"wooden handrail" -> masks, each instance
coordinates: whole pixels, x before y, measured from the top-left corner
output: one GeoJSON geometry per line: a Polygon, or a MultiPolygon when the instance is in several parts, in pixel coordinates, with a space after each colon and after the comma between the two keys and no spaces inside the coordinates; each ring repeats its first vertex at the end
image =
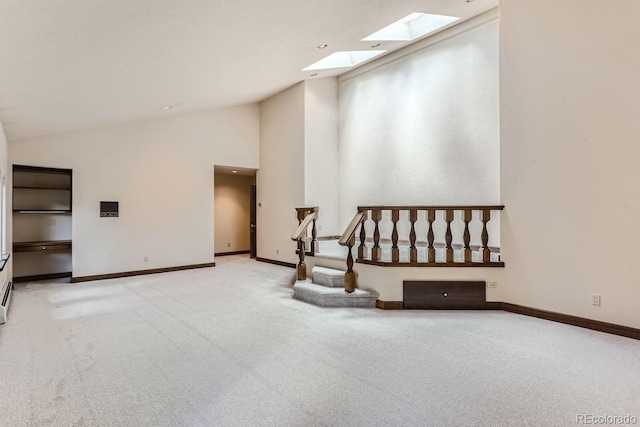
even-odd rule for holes
{"type": "Polygon", "coordinates": [[[364,212],[357,212],[351,221],[338,241],[339,245],[343,246],[347,246],[349,241],[354,237],[356,230],[358,226],[362,221],[364,216],[364,212]]]}
{"type": "Polygon", "coordinates": [[[500,211],[505,209],[505,205],[487,205],[489,206],[481,205],[426,205],[424,206],[382,205],[376,206],[358,206],[358,211],[373,210],[496,210],[500,211]]]}
{"type": "Polygon", "coordinates": [[[297,229],[291,237],[292,240],[296,241],[300,239],[304,236],[306,236],[308,226],[316,219],[316,212],[312,212],[307,214],[304,218],[299,225],[297,229]]]}
{"type": "Polygon", "coordinates": [[[297,211],[295,212],[304,212],[305,214],[309,212],[318,212],[320,208],[316,207],[298,207],[294,209],[297,211]]]}
{"type": "Polygon", "coordinates": [[[316,248],[317,240],[316,221],[318,217],[319,207],[304,207],[300,208],[296,208],[296,218],[298,219],[299,225],[291,238],[293,241],[297,241],[297,250],[299,258],[299,262],[297,265],[297,280],[306,280],[306,273],[305,254],[308,232],[308,228],[312,223],[312,233],[310,249],[310,254],[314,255],[316,248]]]}

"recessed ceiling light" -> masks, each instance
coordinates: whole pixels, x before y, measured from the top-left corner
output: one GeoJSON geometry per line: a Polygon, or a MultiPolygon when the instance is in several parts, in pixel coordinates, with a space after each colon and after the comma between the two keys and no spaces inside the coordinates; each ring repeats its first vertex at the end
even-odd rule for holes
{"type": "Polygon", "coordinates": [[[160,109],[163,110],[169,110],[173,108],[173,106],[169,105],[165,106],[164,106],[160,109]]]}
{"type": "Polygon", "coordinates": [[[302,71],[306,71],[326,69],[337,68],[352,67],[381,54],[387,51],[385,50],[371,50],[369,51],[356,51],[336,52],[313,64],[303,69],[302,71]]]}
{"type": "Polygon", "coordinates": [[[322,45],[318,45],[317,48],[318,49],[323,49],[329,46],[327,45],[329,44],[320,44],[322,45]]]}
{"type": "Polygon", "coordinates": [[[237,173],[237,170],[232,170],[232,173],[237,173]]]}
{"type": "Polygon", "coordinates": [[[363,39],[361,41],[411,41],[423,36],[451,23],[460,19],[459,17],[419,13],[415,12],[387,26],[363,39]]]}

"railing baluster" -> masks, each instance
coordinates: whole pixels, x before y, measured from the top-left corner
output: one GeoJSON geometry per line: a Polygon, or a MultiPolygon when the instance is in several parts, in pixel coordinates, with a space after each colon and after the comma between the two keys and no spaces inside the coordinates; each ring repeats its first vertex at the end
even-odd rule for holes
{"type": "Polygon", "coordinates": [[[392,245],[391,254],[392,262],[396,263],[399,262],[399,257],[398,236],[397,223],[399,220],[399,209],[392,209],[391,214],[391,219],[393,224],[392,239],[392,245]]]}
{"type": "Polygon", "coordinates": [[[410,247],[409,254],[410,262],[413,263],[417,262],[418,256],[417,249],[415,245],[416,241],[415,223],[417,220],[417,210],[411,209],[409,212],[409,219],[411,224],[410,235],[409,233],[410,243],[410,247]]]}
{"type": "Polygon", "coordinates": [[[318,241],[317,240],[316,217],[315,219],[314,217],[312,224],[312,233],[311,237],[312,237],[310,245],[310,252],[313,256],[314,255],[316,251],[318,241]]]}
{"type": "Polygon", "coordinates": [[[452,247],[452,240],[451,223],[454,218],[454,211],[450,209],[446,209],[445,219],[447,226],[445,235],[446,247],[446,262],[451,264],[454,260],[454,251],[452,247]]]}
{"type": "Polygon", "coordinates": [[[428,243],[427,256],[427,262],[434,263],[436,259],[436,252],[434,246],[434,238],[433,223],[435,220],[435,210],[429,209],[427,212],[428,229],[427,238],[428,243]]]}
{"type": "Polygon", "coordinates": [[[472,219],[472,210],[466,209],[464,212],[464,220],[465,226],[463,238],[464,240],[464,262],[468,263],[472,262],[472,251],[470,247],[470,238],[469,223],[472,219]]]}
{"type": "Polygon", "coordinates": [[[486,209],[482,211],[482,220],[483,224],[482,237],[482,259],[484,263],[490,263],[491,261],[490,254],[490,250],[488,246],[489,237],[487,228],[487,224],[491,218],[491,210],[486,209]]]}
{"type": "Polygon", "coordinates": [[[372,260],[376,261],[381,259],[381,249],[379,243],[380,239],[379,222],[381,219],[381,209],[372,209],[372,219],[375,225],[374,230],[373,239],[372,256],[372,260]]]}
{"type": "MultiPolygon", "coordinates": [[[[299,257],[299,262],[296,267],[297,275],[297,280],[306,280],[306,265],[304,260],[305,254],[304,242],[302,238],[298,238],[297,245],[298,246],[297,250],[299,257]]],[[[298,225],[301,224],[306,215],[306,211],[301,209],[297,209],[297,213],[298,225]]]]}
{"type": "Polygon", "coordinates": [[[356,281],[355,274],[353,270],[354,261],[352,254],[352,249],[355,244],[355,234],[349,240],[347,246],[348,246],[347,263],[347,271],[345,274],[345,291],[348,293],[353,293],[356,287],[356,281]]]}
{"type": "Polygon", "coordinates": [[[364,211],[364,216],[362,221],[360,225],[360,245],[358,248],[358,259],[361,260],[365,259],[368,255],[368,249],[366,245],[366,234],[365,223],[367,219],[367,211],[364,211]]]}
{"type": "MultiPolygon", "coordinates": [[[[490,236],[489,223],[492,211],[502,211],[505,206],[481,205],[468,205],[378,206],[358,206],[356,213],[338,242],[341,246],[353,248],[358,247],[357,251],[348,254],[347,261],[348,270],[347,279],[355,281],[355,274],[351,274],[355,262],[383,266],[442,267],[505,267],[499,256],[496,261],[489,246],[490,236]],[[424,233],[426,233],[426,250],[424,259],[420,248],[424,243],[424,233]],[[475,255],[477,240],[481,240],[479,258],[475,255]],[[422,222],[421,211],[425,211],[426,231],[422,222]],[[373,227],[365,226],[367,220],[373,220],[373,227]],[[403,252],[402,244],[409,248],[407,253],[403,252]],[[387,256],[387,242],[391,248],[387,256]],[[476,223],[476,216],[478,211],[478,220],[483,224],[476,223]],[[408,221],[407,231],[403,231],[407,225],[404,221],[408,221]],[[444,248],[442,255],[438,252],[444,248]],[[373,243],[369,245],[370,238],[373,243]]],[[[312,224],[313,214],[317,214],[317,208],[304,219],[291,239],[296,240],[305,229],[312,224]]],[[[302,272],[305,262],[300,262],[302,272]]]]}

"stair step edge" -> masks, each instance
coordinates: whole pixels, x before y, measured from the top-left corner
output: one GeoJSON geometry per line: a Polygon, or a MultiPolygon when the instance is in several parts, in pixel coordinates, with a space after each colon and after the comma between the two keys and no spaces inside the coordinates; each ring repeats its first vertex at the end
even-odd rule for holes
{"type": "Polygon", "coordinates": [[[357,288],[351,293],[347,293],[344,289],[344,287],[340,288],[334,287],[328,287],[307,281],[299,281],[294,284],[294,290],[299,290],[305,292],[312,292],[329,297],[342,298],[379,298],[379,293],[375,291],[357,288]]]}
{"type": "Polygon", "coordinates": [[[312,273],[313,283],[331,288],[344,288],[345,284],[345,272],[339,270],[323,267],[318,266],[314,266],[312,273]]]}
{"type": "Polygon", "coordinates": [[[312,274],[321,274],[331,276],[344,276],[345,272],[347,271],[326,267],[318,266],[314,266],[312,269],[312,274]]]}

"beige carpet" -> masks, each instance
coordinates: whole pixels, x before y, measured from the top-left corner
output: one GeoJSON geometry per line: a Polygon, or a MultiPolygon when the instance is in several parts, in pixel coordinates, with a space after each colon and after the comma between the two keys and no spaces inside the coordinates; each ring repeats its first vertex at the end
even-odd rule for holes
{"type": "Polygon", "coordinates": [[[575,425],[579,414],[619,416],[630,415],[640,418],[640,341],[614,336],[504,312],[472,312],[384,311],[373,309],[323,309],[292,299],[293,270],[253,261],[243,256],[219,257],[215,268],[77,284],[31,284],[16,288],[7,324],[0,326],[0,426],[425,426],[575,425]]]}

